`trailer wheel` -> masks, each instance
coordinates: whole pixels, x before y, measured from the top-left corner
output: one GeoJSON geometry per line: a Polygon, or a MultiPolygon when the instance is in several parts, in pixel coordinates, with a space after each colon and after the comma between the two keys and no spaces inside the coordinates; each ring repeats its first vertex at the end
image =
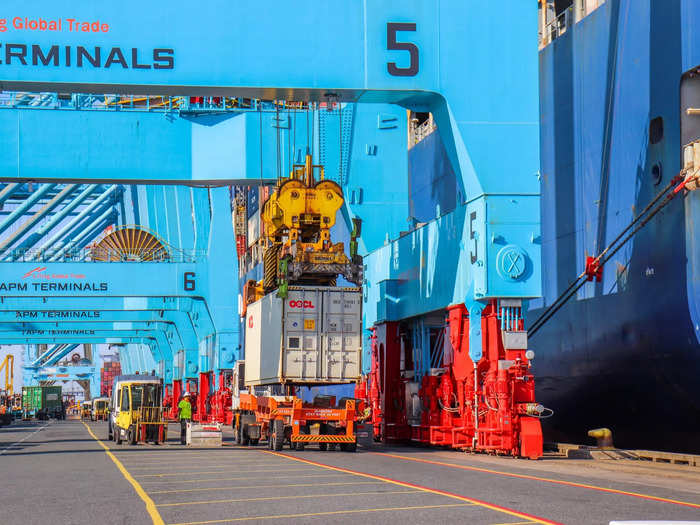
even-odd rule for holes
{"type": "Polygon", "coordinates": [[[326,451],[328,448],[328,443],[319,443],[319,449],[322,451],[326,451]]]}
{"type": "Polygon", "coordinates": [[[116,428],[115,436],[116,444],[118,445],[122,445],[121,428],[119,427],[116,428]]]}
{"type": "Polygon", "coordinates": [[[272,448],[276,451],[280,451],[283,449],[284,439],[284,421],[277,419],[273,421],[273,428],[271,436],[272,448]]]}
{"type": "Polygon", "coordinates": [[[356,452],[356,450],[357,446],[355,442],[351,443],[341,443],[340,446],[341,451],[352,452],[356,452]]]}
{"type": "Polygon", "coordinates": [[[294,449],[295,448],[298,451],[304,451],[305,447],[305,443],[303,442],[297,442],[294,444],[292,444],[294,449]]]}

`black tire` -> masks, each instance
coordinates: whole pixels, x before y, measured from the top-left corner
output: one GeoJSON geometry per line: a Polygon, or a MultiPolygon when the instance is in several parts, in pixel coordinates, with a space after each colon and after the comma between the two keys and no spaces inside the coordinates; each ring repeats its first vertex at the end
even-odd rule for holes
{"type": "Polygon", "coordinates": [[[304,451],[305,447],[305,443],[303,442],[296,442],[294,448],[298,451],[304,451]]]}
{"type": "Polygon", "coordinates": [[[137,440],[138,430],[136,426],[132,425],[129,429],[128,434],[127,432],[128,443],[133,446],[137,444],[137,440]]]}
{"type": "Polygon", "coordinates": [[[117,445],[121,445],[122,443],[121,433],[121,429],[118,427],[116,428],[115,437],[115,441],[117,445]]]}
{"type": "Polygon", "coordinates": [[[259,442],[259,438],[255,438],[257,439],[250,439],[250,446],[257,446],[259,442]]]}
{"type": "Polygon", "coordinates": [[[328,448],[328,443],[319,443],[319,449],[322,451],[326,451],[328,448]]]}
{"type": "Polygon", "coordinates": [[[280,420],[274,420],[272,427],[272,435],[271,437],[273,450],[277,451],[281,451],[283,449],[284,439],[284,421],[280,420]]]}
{"type": "Polygon", "coordinates": [[[258,440],[254,440],[250,438],[247,431],[248,425],[254,424],[256,423],[256,419],[254,414],[242,414],[239,421],[239,424],[241,428],[241,435],[240,444],[244,446],[255,445],[257,444],[258,440]]]}
{"type": "Polygon", "coordinates": [[[352,442],[354,443],[341,443],[340,446],[341,451],[350,452],[356,452],[357,447],[356,443],[352,442]]]}

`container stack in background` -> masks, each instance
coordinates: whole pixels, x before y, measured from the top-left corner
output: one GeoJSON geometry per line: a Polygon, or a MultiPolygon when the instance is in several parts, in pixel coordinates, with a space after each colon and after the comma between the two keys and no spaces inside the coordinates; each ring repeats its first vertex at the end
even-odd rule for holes
{"type": "MultiPolygon", "coordinates": [[[[236,237],[236,244],[239,261],[239,277],[242,277],[252,271],[256,266],[262,262],[262,247],[259,242],[263,232],[261,220],[261,207],[267,201],[273,188],[272,186],[251,186],[249,187],[236,187],[232,197],[232,220],[236,237]]],[[[262,276],[250,276],[257,280],[262,276]]]]}
{"type": "Polygon", "coordinates": [[[61,386],[22,386],[22,410],[24,419],[30,419],[39,416],[40,411],[46,412],[46,417],[58,417],[62,412],[62,406],[63,402],[61,386]]]}
{"type": "Polygon", "coordinates": [[[115,377],[121,375],[121,364],[117,361],[112,362],[105,362],[101,372],[101,396],[111,396],[112,391],[112,387],[115,377]]]}
{"type": "Polygon", "coordinates": [[[29,418],[34,417],[38,411],[42,408],[42,391],[40,386],[24,386],[22,389],[22,406],[24,417],[29,418]]]}

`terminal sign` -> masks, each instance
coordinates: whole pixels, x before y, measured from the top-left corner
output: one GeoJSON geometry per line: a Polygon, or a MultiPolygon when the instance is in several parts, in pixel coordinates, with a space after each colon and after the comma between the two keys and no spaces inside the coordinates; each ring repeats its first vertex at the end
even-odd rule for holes
{"type": "Polygon", "coordinates": [[[15,314],[16,319],[29,319],[33,320],[40,319],[54,319],[59,320],[72,319],[98,319],[102,316],[100,311],[71,311],[57,310],[35,311],[23,311],[17,310],[15,314]]]}
{"type": "Polygon", "coordinates": [[[86,335],[95,335],[95,330],[73,329],[53,329],[51,330],[24,330],[21,335],[28,336],[63,336],[86,335]]]}
{"type": "Polygon", "coordinates": [[[110,34],[111,25],[106,20],[83,20],[76,18],[15,17],[0,18],[0,34],[11,33],[3,37],[0,43],[0,64],[36,67],[63,67],[108,69],[113,68],[144,70],[152,69],[159,70],[173,70],[175,63],[175,53],[173,48],[164,47],[143,49],[118,45],[93,45],[83,41],[78,45],[62,45],[58,43],[45,44],[21,42],[24,33],[37,34],[67,33],[84,35],[93,34],[110,34]]]}

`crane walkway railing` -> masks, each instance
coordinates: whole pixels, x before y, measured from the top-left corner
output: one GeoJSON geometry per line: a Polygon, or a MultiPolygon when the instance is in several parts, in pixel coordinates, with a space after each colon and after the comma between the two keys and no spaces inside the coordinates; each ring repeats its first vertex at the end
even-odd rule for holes
{"type": "Polygon", "coordinates": [[[60,93],[43,92],[39,93],[27,92],[5,92],[0,92],[0,109],[74,110],[97,111],[127,111],[196,114],[227,113],[288,110],[306,110],[309,106],[303,102],[277,101],[263,101],[255,99],[236,97],[168,96],[136,95],[60,93]]]}
{"type": "Polygon", "coordinates": [[[5,260],[16,262],[90,262],[98,263],[119,262],[137,263],[142,262],[171,263],[195,263],[201,261],[207,257],[207,252],[203,250],[181,250],[166,252],[150,252],[141,257],[130,254],[126,254],[120,250],[111,251],[102,249],[96,254],[94,248],[86,247],[67,251],[56,258],[59,250],[42,250],[30,249],[24,250],[20,249],[11,251],[4,255],[5,260]]]}

